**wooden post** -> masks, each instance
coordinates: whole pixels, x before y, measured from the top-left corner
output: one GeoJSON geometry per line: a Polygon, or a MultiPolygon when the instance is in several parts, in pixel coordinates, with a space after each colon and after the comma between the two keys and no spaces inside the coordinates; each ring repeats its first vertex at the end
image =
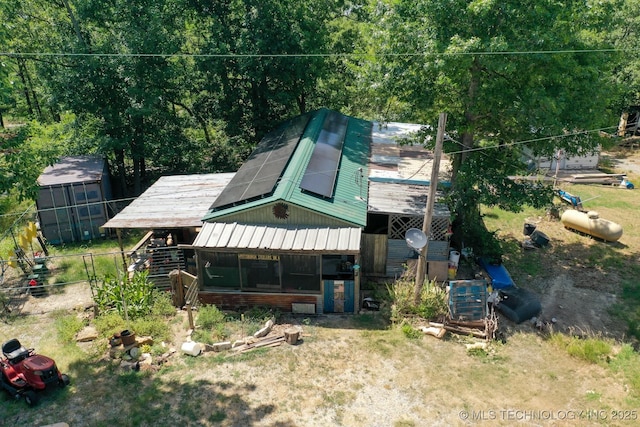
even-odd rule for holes
{"type": "Polygon", "coordinates": [[[122,238],[121,229],[117,228],[116,232],[118,243],[120,250],[123,266],[124,275],[125,279],[125,283],[129,281],[129,278],[127,272],[128,271],[126,259],[124,251],[122,238]]]}
{"type": "Polygon", "coordinates": [[[183,306],[185,302],[184,291],[183,285],[182,282],[182,277],[180,269],[178,269],[177,282],[176,290],[177,294],[176,296],[179,307],[183,306]]]}
{"type": "Polygon", "coordinates": [[[422,289],[426,272],[426,259],[428,252],[431,225],[436,194],[438,183],[439,168],[445,129],[447,117],[447,113],[440,113],[434,153],[434,158],[427,202],[422,230],[427,238],[427,244],[420,250],[416,274],[416,284],[414,297],[416,304],[419,303],[420,296],[422,289]]]}
{"type": "Polygon", "coordinates": [[[187,301],[186,303],[186,307],[188,315],[189,325],[190,329],[193,330],[195,329],[194,321],[191,306],[190,301],[187,301]]]}

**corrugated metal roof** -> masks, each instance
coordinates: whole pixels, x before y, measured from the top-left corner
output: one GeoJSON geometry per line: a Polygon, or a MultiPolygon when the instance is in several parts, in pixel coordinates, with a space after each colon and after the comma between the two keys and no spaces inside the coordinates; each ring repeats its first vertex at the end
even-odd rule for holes
{"type": "Polygon", "coordinates": [[[324,252],[328,251],[351,252],[355,253],[360,251],[361,229],[356,227],[328,228],[239,224],[240,223],[204,223],[201,230],[191,246],[198,248],[223,249],[248,249],[286,251],[309,251],[324,252]]]}
{"type": "MultiPolygon", "coordinates": [[[[434,154],[432,150],[426,149],[421,144],[407,145],[400,145],[399,142],[403,139],[408,139],[425,126],[420,124],[398,123],[394,122],[382,124],[374,122],[372,128],[371,156],[369,165],[370,171],[369,179],[373,180],[403,183],[419,183],[428,185],[431,179],[434,154]]],[[[449,157],[443,153],[441,157],[440,166],[438,175],[440,184],[450,182],[452,166],[449,157]]]]}
{"type": "Polygon", "coordinates": [[[101,181],[106,161],[102,158],[94,156],[70,156],[68,157],[62,157],[55,165],[46,167],[39,177],[37,181],[40,186],[52,186],[72,183],[89,182],[97,182],[101,181]]]}
{"type": "MultiPolygon", "coordinates": [[[[369,212],[375,213],[379,213],[411,215],[424,215],[426,207],[429,190],[429,186],[413,184],[404,184],[372,181],[369,184],[369,212]]],[[[433,215],[436,217],[449,217],[450,213],[446,205],[439,203],[436,198],[433,215]]]]}
{"type": "Polygon", "coordinates": [[[235,173],[220,173],[218,174],[202,174],[165,176],[160,178],[142,194],[104,225],[105,228],[134,228],[151,229],[191,227],[198,227],[202,225],[202,218],[206,213],[214,200],[231,180],[235,173]]]}
{"type": "Polygon", "coordinates": [[[288,164],[273,194],[268,197],[218,211],[210,211],[202,220],[209,221],[232,215],[237,212],[280,200],[340,219],[353,225],[366,226],[367,207],[366,203],[367,193],[366,177],[368,176],[368,159],[371,140],[371,122],[349,117],[333,198],[324,198],[304,191],[300,188],[300,184],[326,116],[331,110],[321,109],[313,113],[299,143],[288,164]]]}

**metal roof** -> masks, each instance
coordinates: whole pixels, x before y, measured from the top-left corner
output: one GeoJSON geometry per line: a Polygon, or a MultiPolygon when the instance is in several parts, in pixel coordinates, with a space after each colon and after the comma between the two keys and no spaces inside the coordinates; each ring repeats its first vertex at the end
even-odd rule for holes
{"type": "Polygon", "coordinates": [[[109,228],[135,228],[150,229],[190,227],[198,227],[202,225],[202,218],[208,210],[212,202],[222,191],[235,175],[234,173],[219,173],[215,174],[203,174],[164,176],[159,179],[141,195],[132,202],[102,227],[109,228]]]}
{"type": "MultiPolygon", "coordinates": [[[[415,215],[423,215],[426,208],[429,185],[405,184],[384,182],[370,181],[369,186],[369,212],[374,213],[401,214],[410,216],[415,215]]],[[[436,218],[442,216],[447,217],[451,215],[446,205],[438,203],[437,197],[433,213],[436,218]]]]}
{"type": "MultiPolygon", "coordinates": [[[[372,128],[372,134],[371,153],[369,165],[369,180],[393,182],[410,184],[415,183],[428,185],[431,179],[434,154],[432,150],[426,149],[420,144],[399,144],[402,139],[408,140],[424,127],[431,127],[425,125],[405,123],[383,123],[374,122],[372,128]]],[[[442,153],[438,175],[440,183],[447,184],[451,178],[451,161],[446,154],[442,153]]]]}
{"type": "Polygon", "coordinates": [[[300,188],[300,184],[324,124],[327,115],[334,112],[327,109],[321,109],[309,114],[310,118],[301,138],[272,194],[266,197],[220,210],[211,210],[203,217],[203,221],[232,219],[234,213],[278,201],[289,203],[360,226],[366,226],[367,204],[366,206],[367,192],[366,178],[368,175],[368,159],[371,141],[371,122],[346,116],[348,120],[333,197],[329,198],[312,194],[300,188]]]}
{"type": "Polygon", "coordinates": [[[98,182],[102,180],[105,164],[105,159],[95,156],[70,156],[60,158],[56,164],[46,167],[39,177],[37,181],[40,186],[54,186],[72,183],[89,182],[98,182]]]}
{"type": "Polygon", "coordinates": [[[286,251],[314,251],[318,252],[327,251],[351,252],[356,253],[360,251],[361,229],[356,227],[331,228],[327,227],[305,227],[239,224],[241,223],[204,223],[201,230],[191,246],[197,248],[244,250],[248,249],[286,251]]]}

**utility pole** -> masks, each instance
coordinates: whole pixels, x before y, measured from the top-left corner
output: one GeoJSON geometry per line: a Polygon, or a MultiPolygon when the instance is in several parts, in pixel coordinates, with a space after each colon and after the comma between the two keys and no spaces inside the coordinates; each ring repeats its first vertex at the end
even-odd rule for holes
{"type": "Polygon", "coordinates": [[[427,201],[422,230],[427,238],[427,242],[425,246],[420,249],[416,274],[416,284],[414,297],[416,304],[419,303],[421,293],[426,273],[426,257],[428,253],[429,242],[434,205],[438,183],[439,169],[447,117],[447,113],[440,113],[437,132],[435,149],[434,150],[434,159],[427,201]]]}

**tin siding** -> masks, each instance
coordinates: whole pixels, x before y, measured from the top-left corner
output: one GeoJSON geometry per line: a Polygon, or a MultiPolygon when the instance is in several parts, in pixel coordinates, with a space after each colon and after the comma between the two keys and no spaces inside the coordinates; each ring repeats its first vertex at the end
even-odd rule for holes
{"type": "Polygon", "coordinates": [[[319,213],[288,203],[288,216],[285,220],[274,217],[273,209],[276,203],[272,203],[267,205],[229,215],[216,218],[217,222],[235,222],[251,224],[262,224],[285,225],[293,224],[300,226],[341,227],[350,226],[354,226],[354,224],[328,216],[319,214],[319,213]]]}

